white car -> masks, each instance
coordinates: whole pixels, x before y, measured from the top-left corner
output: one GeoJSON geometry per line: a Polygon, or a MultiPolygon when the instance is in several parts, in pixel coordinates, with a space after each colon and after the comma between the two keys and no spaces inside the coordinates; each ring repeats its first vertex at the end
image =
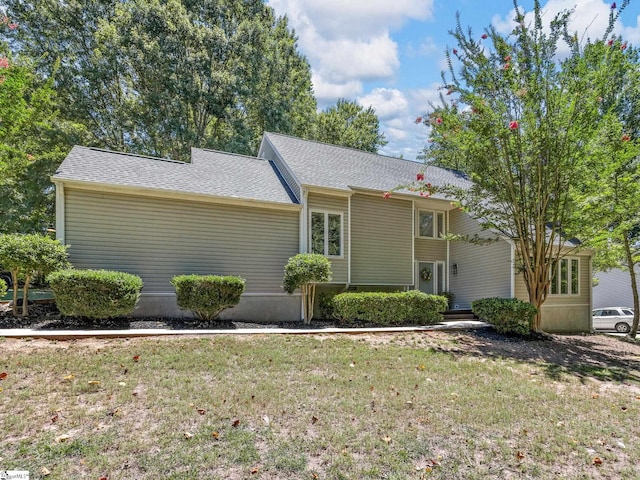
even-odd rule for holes
{"type": "Polygon", "coordinates": [[[597,330],[614,330],[620,333],[628,333],[631,329],[634,313],[631,308],[619,307],[603,307],[605,308],[596,309],[592,311],[593,328],[597,330]]]}

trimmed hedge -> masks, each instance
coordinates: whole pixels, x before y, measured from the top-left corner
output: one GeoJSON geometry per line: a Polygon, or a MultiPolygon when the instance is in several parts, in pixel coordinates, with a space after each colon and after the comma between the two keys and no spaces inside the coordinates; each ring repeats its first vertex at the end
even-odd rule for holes
{"type": "Polygon", "coordinates": [[[526,335],[530,333],[534,318],[537,313],[537,308],[532,304],[513,298],[487,298],[474,301],[471,303],[473,313],[481,319],[493,325],[498,333],[513,333],[526,335]]]}
{"type": "Polygon", "coordinates": [[[198,275],[180,275],[172,278],[171,282],[176,290],[178,306],[182,309],[193,311],[201,320],[206,321],[214,320],[223,310],[236,306],[239,302],[242,294],[245,289],[245,280],[236,276],[198,275]]]}
{"type": "Polygon", "coordinates": [[[102,270],[61,270],[48,275],[47,279],[54,294],[57,306],[62,314],[68,316],[80,316],[94,319],[109,318],[128,315],[133,312],[143,286],[141,278],[135,275],[123,272],[102,270]]]}
{"type": "Polygon", "coordinates": [[[404,323],[412,323],[433,324],[442,320],[442,314],[447,308],[447,300],[444,296],[431,295],[415,290],[405,292],[388,293],[376,292],[347,292],[336,295],[333,300],[334,315],[340,322],[352,322],[358,320],[366,321],[381,325],[386,325],[404,323]]]}
{"type": "Polygon", "coordinates": [[[7,284],[4,280],[0,278],[0,297],[4,297],[6,294],[8,290],[8,288],[7,284]]]}

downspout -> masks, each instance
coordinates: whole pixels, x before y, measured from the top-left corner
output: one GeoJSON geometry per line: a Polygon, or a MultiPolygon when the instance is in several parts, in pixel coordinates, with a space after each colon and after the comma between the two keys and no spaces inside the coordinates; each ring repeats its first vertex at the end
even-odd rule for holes
{"type": "Polygon", "coordinates": [[[348,264],[347,262],[348,270],[348,274],[347,283],[345,286],[345,291],[348,290],[351,283],[351,219],[352,215],[351,206],[351,194],[348,198],[348,223],[347,228],[348,242],[347,246],[348,264]]]}
{"type": "Polygon", "coordinates": [[[418,286],[416,283],[416,271],[418,267],[415,256],[415,252],[416,222],[417,224],[416,215],[415,200],[412,200],[412,217],[411,221],[412,225],[412,234],[411,232],[412,240],[412,257],[411,261],[412,271],[412,288],[417,290],[418,286]]]}
{"type": "MultiPolygon", "coordinates": [[[[307,237],[308,233],[308,192],[305,187],[301,187],[301,200],[302,204],[300,224],[300,236],[299,253],[308,253],[308,241],[307,237]]],[[[300,317],[303,322],[304,320],[304,299],[302,295],[300,298],[300,317]]]]}
{"type": "Polygon", "coordinates": [[[65,245],[65,202],[64,185],[60,182],[55,182],[55,205],[56,227],[56,238],[61,244],[65,245]]]}
{"type": "MultiPolygon", "coordinates": [[[[450,263],[450,241],[447,235],[446,244],[446,291],[450,293],[450,274],[451,270],[450,263]]],[[[449,209],[446,212],[446,226],[448,230],[450,227],[450,223],[449,209]]],[[[447,233],[449,232],[444,232],[447,233]]]]}
{"type": "Polygon", "coordinates": [[[509,240],[510,248],[510,262],[511,266],[510,277],[510,297],[515,299],[515,243],[511,240],[509,240]]]}

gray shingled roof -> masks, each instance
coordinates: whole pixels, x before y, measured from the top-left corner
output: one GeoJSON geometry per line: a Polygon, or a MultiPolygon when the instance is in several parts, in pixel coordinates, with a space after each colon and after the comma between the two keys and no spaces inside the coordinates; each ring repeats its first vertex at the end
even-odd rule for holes
{"type": "Polygon", "coordinates": [[[416,179],[416,174],[421,171],[425,171],[425,180],[436,186],[450,184],[465,188],[471,184],[463,174],[453,171],[432,166],[426,167],[424,163],[400,159],[322,143],[273,133],[264,134],[288,166],[301,185],[336,188],[348,190],[352,187],[366,189],[386,191],[399,185],[409,183],[416,179]]]}
{"type": "Polygon", "coordinates": [[[53,176],[54,180],[71,180],[144,189],[157,189],[175,192],[290,204],[294,202],[268,160],[215,151],[192,148],[192,163],[186,163],[83,147],[75,146],[53,176]]]}

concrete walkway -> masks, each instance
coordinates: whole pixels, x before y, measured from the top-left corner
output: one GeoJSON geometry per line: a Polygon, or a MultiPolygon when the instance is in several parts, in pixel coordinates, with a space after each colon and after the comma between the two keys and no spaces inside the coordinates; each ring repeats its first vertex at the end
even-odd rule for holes
{"type": "Polygon", "coordinates": [[[9,338],[35,338],[57,340],[65,340],[87,338],[122,338],[179,335],[192,335],[196,336],[209,335],[216,335],[291,334],[297,335],[304,334],[332,334],[336,333],[357,334],[387,333],[453,330],[462,330],[489,327],[488,324],[480,321],[465,320],[461,321],[451,321],[429,326],[403,327],[357,328],[316,328],[312,329],[262,328],[224,329],[173,330],[167,329],[134,329],[112,330],[55,330],[19,329],[0,329],[0,337],[9,338]]]}

